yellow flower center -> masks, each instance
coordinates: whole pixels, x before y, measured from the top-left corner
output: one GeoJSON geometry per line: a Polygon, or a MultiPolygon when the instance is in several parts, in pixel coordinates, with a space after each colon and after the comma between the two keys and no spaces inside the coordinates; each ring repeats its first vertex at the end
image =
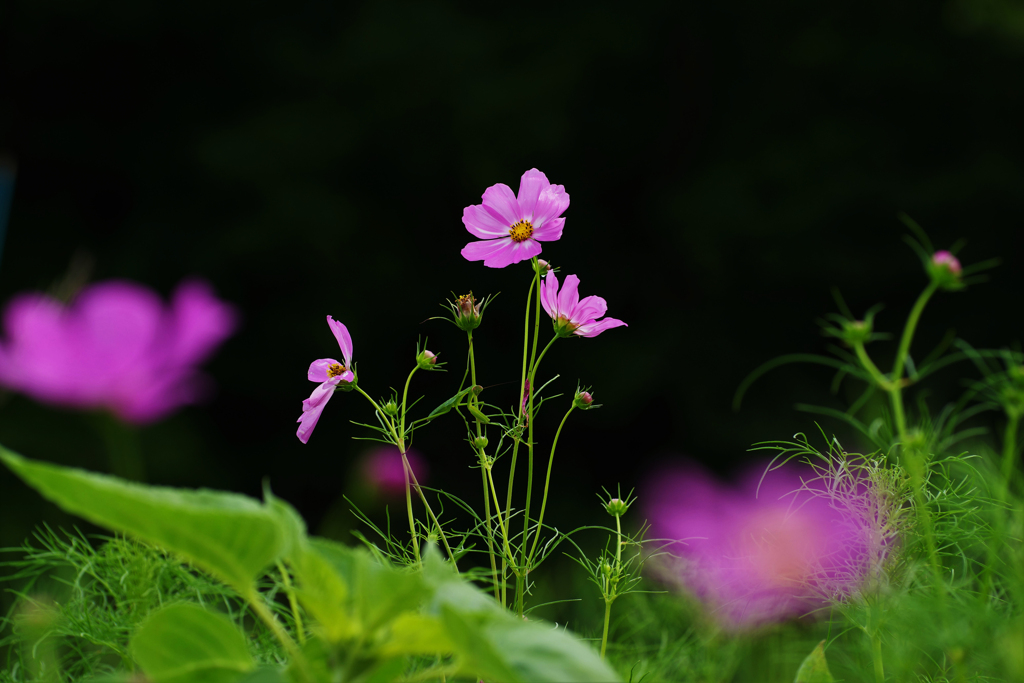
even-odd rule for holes
{"type": "Polygon", "coordinates": [[[330,379],[343,374],[347,371],[345,367],[338,363],[334,363],[328,367],[327,373],[328,375],[328,379],[330,379]]]}
{"type": "Polygon", "coordinates": [[[527,220],[521,220],[510,226],[509,233],[514,242],[520,243],[530,238],[533,233],[533,226],[531,222],[527,220]]]}

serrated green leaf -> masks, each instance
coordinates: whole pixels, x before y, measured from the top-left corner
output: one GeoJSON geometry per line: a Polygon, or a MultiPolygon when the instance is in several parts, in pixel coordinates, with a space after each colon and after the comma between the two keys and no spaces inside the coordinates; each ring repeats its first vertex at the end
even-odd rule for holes
{"type": "Polygon", "coordinates": [[[27,483],[61,508],[100,526],[131,535],[177,553],[224,581],[244,595],[250,593],[253,580],[287,548],[289,534],[279,511],[274,511],[253,499],[235,494],[204,490],[190,490],[148,486],[129,482],[114,477],[27,459],[0,447],[0,460],[27,483]]]}
{"type": "Polygon", "coordinates": [[[244,634],[224,615],[207,610],[193,603],[181,603],[165,607],[152,613],[139,629],[131,641],[132,654],[150,680],[156,683],[235,683],[255,667],[249,652],[244,634]]]}
{"type": "Polygon", "coordinates": [[[798,670],[794,683],[834,683],[834,679],[829,671],[825,655],[824,648],[825,641],[821,641],[810,654],[805,659],[798,670]]]}

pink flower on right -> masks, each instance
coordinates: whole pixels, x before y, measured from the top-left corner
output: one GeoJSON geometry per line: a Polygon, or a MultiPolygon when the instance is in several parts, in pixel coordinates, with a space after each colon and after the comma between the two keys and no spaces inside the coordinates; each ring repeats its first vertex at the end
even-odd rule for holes
{"type": "Polygon", "coordinates": [[[663,469],[652,476],[641,497],[651,528],[648,537],[672,555],[659,557],[655,563],[658,578],[680,587],[697,599],[720,625],[729,630],[741,630],[806,615],[827,605],[830,599],[845,599],[859,590],[869,578],[872,554],[886,556],[896,540],[878,535],[870,518],[837,507],[819,490],[810,469],[793,464],[764,474],[764,466],[750,469],[736,486],[727,486],[693,463],[663,469]]]}
{"type": "Polygon", "coordinates": [[[609,317],[601,319],[607,309],[607,302],[599,296],[589,296],[581,300],[578,293],[579,279],[576,275],[568,275],[560,292],[558,279],[553,270],[549,270],[545,277],[544,285],[541,289],[541,303],[544,309],[552,319],[556,332],[559,336],[566,337],[572,336],[595,337],[605,330],[620,326],[628,326],[623,321],[609,317]]]}

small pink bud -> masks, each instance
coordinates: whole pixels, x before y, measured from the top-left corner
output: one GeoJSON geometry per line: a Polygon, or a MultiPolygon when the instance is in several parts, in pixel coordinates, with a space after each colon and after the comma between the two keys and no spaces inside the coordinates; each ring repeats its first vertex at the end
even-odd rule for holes
{"type": "Polygon", "coordinates": [[[960,275],[962,271],[962,267],[959,261],[951,252],[945,250],[941,250],[934,253],[932,260],[933,264],[937,266],[945,266],[955,275],[960,275]]]}
{"type": "Polygon", "coordinates": [[[583,410],[589,410],[587,409],[599,407],[593,404],[593,396],[587,391],[579,391],[574,398],[574,404],[576,408],[583,410]]]}
{"type": "Polygon", "coordinates": [[[548,271],[551,267],[549,263],[542,259],[538,259],[537,263],[537,267],[538,271],[540,277],[544,277],[548,271]]]}
{"type": "Polygon", "coordinates": [[[418,367],[425,370],[431,370],[437,361],[437,356],[429,350],[425,349],[417,355],[416,359],[418,367]]]}

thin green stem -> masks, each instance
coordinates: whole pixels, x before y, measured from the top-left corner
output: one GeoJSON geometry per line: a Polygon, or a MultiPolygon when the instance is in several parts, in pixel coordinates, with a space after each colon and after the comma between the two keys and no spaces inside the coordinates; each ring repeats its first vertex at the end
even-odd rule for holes
{"type": "Polygon", "coordinates": [[[997,485],[996,499],[997,503],[993,511],[996,516],[992,536],[988,544],[986,561],[983,570],[980,600],[983,605],[987,603],[993,587],[993,575],[1000,550],[1003,546],[1005,535],[1005,520],[1003,507],[1008,497],[1017,449],[1017,435],[1020,415],[1015,413],[1007,412],[1007,423],[1004,433],[1001,478],[997,485]]]}
{"type": "Polygon", "coordinates": [[[406,452],[404,444],[400,445],[403,461],[403,465],[411,478],[413,486],[417,492],[431,521],[437,529],[442,543],[453,566],[458,571],[456,560],[448,542],[442,527],[434,514],[416,477],[406,456],[406,452]]]}
{"type": "Polygon", "coordinates": [[[1007,423],[1004,434],[1002,464],[1002,478],[1000,490],[1000,503],[1005,502],[1010,486],[1017,454],[1017,440],[1018,428],[1021,415],[1016,413],[1007,413],[1007,423]]]}
{"type": "Polygon", "coordinates": [[[601,659],[605,658],[607,645],[610,619],[611,607],[613,601],[605,598],[605,609],[603,627],[603,631],[600,654],[601,659]]]}
{"type": "Polygon", "coordinates": [[[529,568],[535,555],[542,531],[542,525],[545,514],[547,501],[549,493],[550,479],[552,471],[555,452],[560,434],[569,416],[575,408],[574,402],[564,416],[557,430],[553,440],[550,452],[542,500],[542,503],[533,545],[527,558],[525,565],[529,568]]]}
{"type": "MultiPolygon", "coordinates": [[[[500,600],[500,594],[496,563],[494,553],[493,529],[491,524],[490,501],[486,472],[484,471],[487,466],[487,456],[483,447],[478,447],[478,456],[480,461],[483,493],[484,511],[484,518],[489,559],[491,567],[493,586],[496,600],[500,600]]],[[[472,386],[477,386],[477,379],[475,363],[475,355],[472,330],[467,330],[468,342],[468,357],[472,386]]],[[[475,421],[477,438],[483,437],[483,429],[480,419],[476,417],[475,421]]],[[[475,404],[479,403],[478,397],[471,392],[471,401],[475,404]]]]}
{"type": "Polygon", "coordinates": [[[615,515],[616,521],[617,536],[616,555],[616,563],[617,577],[619,571],[621,568],[621,552],[623,543],[622,540],[621,519],[621,515],[615,515]]]}
{"type": "MultiPolygon", "coordinates": [[[[504,520],[500,514],[496,515],[502,534],[505,551],[507,557],[503,557],[503,565],[507,558],[509,562],[514,562],[514,556],[511,550],[508,538],[507,527],[504,520]]],[[[496,508],[499,506],[498,498],[491,473],[491,469],[487,467],[487,477],[494,500],[496,508]]]]}
{"type": "Polygon", "coordinates": [[[281,561],[277,561],[277,567],[282,577],[282,581],[287,595],[295,624],[295,628],[298,640],[300,644],[304,645],[306,640],[304,627],[295,593],[288,570],[281,561]]]}
{"type": "MultiPolygon", "coordinates": [[[[925,306],[938,287],[938,282],[933,280],[922,292],[915,303],[909,315],[905,325],[891,375],[892,382],[899,383],[901,379],[913,336],[925,306]]],[[[895,391],[900,391],[898,386],[895,391]]]]}
{"type": "Polygon", "coordinates": [[[874,670],[874,675],[876,683],[884,683],[885,677],[881,646],[881,638],[877,627],[871,637],[873,666],[874,670]]]}
{"type": "MultiPolygon", "coordinates": [[[[526,551],[529,538],[529,514],[531,503],[533,476],[533,459],[534,445],[533,438],[534,416],[534,401],[536,386],[536,375],[541,361],[554,342],[559,338],[556,334],[548,343],[541,352],[540,356],[531,361],[531,365],[529,381],[530,391],[528,403],[528,436],[527,445],[529,457],[528,480],[524,513],[524,530],[521,563],[524,567],[528,566],[526,551]]],[[[548,478],[550,477],[551,459],[549,458],[548,478]]],[[[547,493],[547,484],[546,482],[544,503],[546,503],[547,493]]],[[[554,443],[550,457],[553,458],[554,448],[554,443]]]]}
{"type": "Polygon", "coordinates": [[[313,679],[308,664],[301,650],[263,601],[261,594],[251,587],[246,597],[248,603],[255,613],[268,627],[272,633],[282,645],[297,665],[303,680],[312,683],[313,679]]]}
{"type": "Polygon", "coordinates": [[[400,439],[404,440],[405,434],[405,421],[407,409],[407,397],[410,384],[412,378],[419,368],[417,364],[412,369],[407,378],[403,392],[401,407],[400,425],[398,431],[398,435],[400,439]]]}

